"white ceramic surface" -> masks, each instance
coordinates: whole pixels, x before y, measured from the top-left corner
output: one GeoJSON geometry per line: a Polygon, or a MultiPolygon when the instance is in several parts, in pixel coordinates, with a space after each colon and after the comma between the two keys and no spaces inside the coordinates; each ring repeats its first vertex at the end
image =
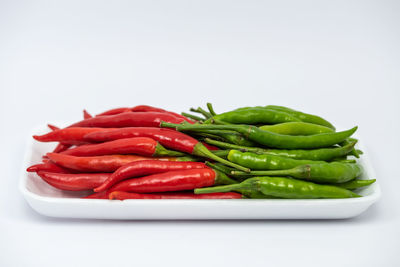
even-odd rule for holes
{"type": "MultiPolygon", "coordinates": [[[[349,199],[285,200],[279,199],[254,200],[250,199],[230,200],[127,200],[123,201],[87,199],[78,198],[88,194],[88,192],[71,192],[55,189],[46,183],[34,173],[25,172],[27,167],[39,162],[42,155],[53,148],[54,144],[35,142],[30,135],[22,168],[20,182],[20,190],[31,207],[39,213],[47,216],[71,218],[114,219],[141,220],[150,219],[154,220],[173,219],[201,220],[216,219],[338,219],[354,217],[362,213],[371,205],[379,199],[380,195],[379,181],[368,187],[357,191],[364,197],[349,199]]],[[[360,148],[365,152],[359,162],[366,169],[361,179],[368,179],[377,178],[368,159],[368,154],[364,146],[360,148]]],[[[37,134],[49,131],[43,125],[32,132],[37,134]]]]}

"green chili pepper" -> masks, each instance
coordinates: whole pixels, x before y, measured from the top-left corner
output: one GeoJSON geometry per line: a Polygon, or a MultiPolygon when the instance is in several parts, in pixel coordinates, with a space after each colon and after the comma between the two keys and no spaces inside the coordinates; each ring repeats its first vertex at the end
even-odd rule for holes
{"type": "Polygon", "coordinates": [[[372,179],[368,180],[355,180],[340,184],[336,185],[342,188],[348,189],[351,190],[356,189],[367,186],[374,183],[377,180],[375,179],[372,179]]]}
{"type": "Polygon", "coordinates": [[[268,195],[281,198],[304,199],[329,198],[346,198],[359,197],[361,196],[349,190],[331,185],[321,185],[310,182],[303,181],[290,178],[278,177],[269,177],[266,176],[262,177],[256,177],[248,179],[238,184],[194,189],[195,194],[211,193],[218,192],[226,192],[244,190],[259,192],[268,195]]]}
{"type": "MultiPolygon", "coordinates": [[[[247,139],[241,134],[234,131],[220,130],[207,130],[200,132],[203,134],[209,134],[220,137],[224,140],[233,144],[245,146],[253,146],[257,145],[253,142],[247,139]]],[[[198,132],[194,132],[195,134],[198,132]]]]}
{"type": "Polygon", "coordinates": [[[248,173],[235,171],[236,170],[231,171],[231,175],[238,175],[261,176],[290,176],[295,178],[304,180],[308,180],[320,183],[342,183],[347,182],[354,179],[358,177],[362,174],[362,169],[360,165],[352,163],[345,163],[334,162],[330,163],[313,163],[304,165],[300,165],[291,169],[263,171],[252,171],[248,173]]]}
{"type": "Polygon", "coordinates": [[[310,135],[324,133],[335,132],[332,129],[325,126],[310,123],[304,122],[285,122],[287,123],[283,123],[272,125],[266,125],[258,127],[260,128],[260,129],[280,134],[289,135],[310,135]]]}
{"type": "Polygon", "coordinates": [[[299,160],[292,159],[273,155],[263,154],[257,154],[250,152],[241,152],[237,150],[231,150],[228,155],[228,160],[235,163],[249,168],[255,170],[285,170],[293,168],[297,166],[314,163],[321,163],[324,161],[299,160]]]}
{"type": "Polygon", "coordinates": [[[356,142],[350,143],[343,147],[325,148],[309,150],[290,150],[272,149],[268,149],[255,147],[241,146],[237,145],[205,138],[204,141],[209,144],[217,146],[221,148],[230,149],[234,149],[239,150],[243,152],[251,152],[259,154],[266,154],[286,157],[294,159],[304,159],[313,160],[328,161],[340,157],[344,156],[350,153],[355,146],[356,142]]]}
{"type": "Polygon", "coordinates": [[[242,134],[247,138],[262,145],[269,147],[288,149],[306,149],[328,147],[343,141],[352,135],[357,130],[357,126],[346,131],[329,133],[325,133],[306,136],[294,136],[277,134],[272,132],[261,130],[255,126],[247,125],[200,125],[196,124],[192,125],[188,123],[175,124],[162,122],[160,127],[165,127],[174,128],[179,131],[191,130],[192,131],[213,130],[230,130],[238,132],[242,134]]]}
{"type": "Polygon", "coordinates": [[[301,121],[301,120],[289,114],[284,112],[266,108],[260,107],[254,107],[248,108],[239,109],[219,114],[205,121],[206,124],[212,122],[212,120],[216,120],[230,123],[235,124],[274,124],[286,122],[297,121],[301,121]]]}
{"type": "Polygon", "coordinates": [[[324,126],[331,128],[331,129],[335,129],[335,127],[328,121],[316,115],[309,114],[294,110],[286,107],[273,105],[269,105],[264,108],[266,108],[273,109],[278,111],[282,111],[287,113],[299,119],[304,122],[307,122],[324,126]]]}

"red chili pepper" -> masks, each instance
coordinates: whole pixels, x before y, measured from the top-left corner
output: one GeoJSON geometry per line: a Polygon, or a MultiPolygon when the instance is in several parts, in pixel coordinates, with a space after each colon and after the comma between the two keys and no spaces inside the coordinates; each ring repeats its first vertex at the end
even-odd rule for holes
{"type": "Polygon", "coordinates": [[[70,173],[72,172],[68,170],[62,167],[61,167],[50,161],[49,161],[42,163],[33,165],[27,168],[28,173],[29,172],[33,172],[44,171],[58,173],[70,173]]]}
{"type": "Polygon", "coordinates": [[[167,113],[155,112],[124,112],[116,115],[100,116],[88,119],[83,120],[74,124],[68,127],[101,127],[108,128],[133,127],[159,127],[162,120],[163,121],[176,123],[180,123],[186,120],[167,113]]]}
{"type": "Polygon", "coordinates": [[[83,111],[83,115],[84,119],[92,118],[93,116],[90,114],[84,109],[83,111]]]}
{"type": "Polygon", "coordinates": [[[108,195],[106,191],[103,192],[95,193],[89,195],[85,197],[82,198],[84,199],[108,199],[108,195]]]}
{"type": "Polygon", "coordinates": [[[118,182],[124,180],[128,178],[136,177],[153,174],[176,170],[197,169],[203,168],[207,168],[206,164],[199,162],[173,162],[154,160],[147,160],[141,161],[132,162],[122,166],[113,173],[103,184],[93,190],[96,192],[98,192],[106,190],[118,182]]]}
{"type": "Polygon", "coordinates": [[[121,191],[139,193],[147,193],[160,192],[175,191],[192,190],[192,189],[210,186],[221,183],[235,183],[231,179],[214,171],[213,169],[192,169],[166,172],[147,176],[139,178],[135,178],[122,181],[110,188],[108,192],[121,191]]]}
{"type": "Polygon", "coordinates": [[[136,193],[132,193],[120,191],[115,191],[107,195],[110,200],[115,199],[119,200],[132,199],[241,199],[242,195],[234,192],[220,193],[197,194],[186,192],[159,193],[145,194],[136,193]]]}
{"type": "Polygon", "coordinates": [[[79,157],[67,155],[56,153],[46,153],[50,160],[59,165],[66,168],[82,172],[113,172],[122,166],[128,163],[136,161],[147,160],[177,161],[191,161],[194,159],[190,157],[162,157],[156,158],[146,157],[134,155],[108,155],[104,156],[84,157],[79,157]]]}
{"type": "Polygon", "coordinates": [[[129,127],[119,129],[105,130],[91,133],[85,136],[84,140],[93,142],[100,142],[124,138],[142,136],[150,137],[159,142],[166,147],[194,155],[198,156],[207,157],[230,166],[244,171],[248,171],[248,169],[223,159],[215,155],[206,148],[201,142],[190,136],[174,130],[164,128],[146,127],[129,127]]]}
{"type": "Polygon", "coordinates": [[[184,153],[165,149],[165,148],[156,141],[150,138],[146,137],[134,137],[132,138],[128,138],[111,141],[98,144],[94,144],[82,145],[78,147],[65,151],[61,154],[77,156],[99,156],[103,155],[124,154],[135,154],[145,156],[184,156],[184,153]]]}
{"type": "Polygon", "coordinates": [[[62,190],[77,191],[92,189],[100,185],[107,179],[108,179],[111,174],[109,173],[83,173],[75,174],[55,173],[40,171],[37,174],[46,182],[54,187],[62,190]]]}
{"type": "Polygon", "coordinates": [[[130,108],[125,107],[121,108],[112,109],[97,115],[95,116],[113,115],[122,113],[127,112],[157,112],[170,114],[179,118],[181,118],[190,123],[194,123],[192,121],[186,117],[180,114],[162,109],[146,105],[139,105],[134,107],[130,108]]]}
{"type": "Polygon", "coordinates": [[[64,143],[73,144],[80,144],[87,143],[84,138],[84,136],[88,134],[93,132],[105,130],[104,128],[95,128],[75,127],[70,127],[72,128],[67,128],[55,130],[46,134],[38,136],[39,135],[34,135],[33,138],[38,141],[43,142],[55,142],[55,141],[64,143]]]}
{"type": "Polygon", "coordinates": [[[53,131],[61,129],[60,128],[51,124],[47,124],[47,126],[53,131]]]}
{"type": "Polygon", "coordinates": [[[52,152],[55,153],[60,153],[65,151],[69,149],[72,145],[70,144],[59,143],[52,152]]]}

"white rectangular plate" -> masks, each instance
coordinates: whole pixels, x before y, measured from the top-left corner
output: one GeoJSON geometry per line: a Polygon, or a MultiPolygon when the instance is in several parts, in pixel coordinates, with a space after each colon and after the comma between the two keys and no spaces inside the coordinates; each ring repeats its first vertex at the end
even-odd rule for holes
{"type": "MultiPolygon", "coordinates": [[[[262,200],[252,199],[210,200],[127,200],[123,201],[92,199],[81,199],[80,197],[88,195],[90,192],[72,192],[59,190],[50,186],[34,173],[25,172],[27,167],[40,162],[42,155],[54,149],[54,144],[37,143],[30,135],[23,165],[19,187],[30,206],[39,213],[47,216],[71,218],[113,219],[144,220],[148,219],[155,220],[183,219],[187,220],[232,219],[338,219],[354,217],[362,213],[380,197],[380,189],[377,182],[366,188],[360,189],[357,193],[364,196],[360,198],[344,199],[313,199],[303,200],[281,199],[266,199],[262,200]]],[[[365,171],[361,179],[377,179],[368,159],[368,155],[364,147],[360,147],[365,153],[359,161],[365,171]]],[[[32,132],[39,135],[49,130],[43,126],[32,132]]]]}

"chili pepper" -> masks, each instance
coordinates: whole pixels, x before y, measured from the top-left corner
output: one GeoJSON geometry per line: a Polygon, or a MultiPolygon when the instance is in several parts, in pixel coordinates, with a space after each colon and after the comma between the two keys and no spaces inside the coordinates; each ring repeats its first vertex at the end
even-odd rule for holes
{"type": "Polygon", "coordinates": [[[84,119],[92,118],[93,116],[90,114],[84,109],[83,111],[83,115],[84,119]]]}
{"type": "Polygon", "coordinates": [[[248,171],[248,169],[220,158],[208,150],[202,143],[190,136],[173,130],[150,127],[130,127],[128,128],[110,130],[105,130],[101,132],[92,133],[85,136],[85,140],[93,142],[93,141],[98,142],[130,137],[143,136],[150,137],[156,140],[166,147],[179,151],[202,157],[206,157],[225,164],[244,171],[248,171]]]}
{"type": "Polygon", "coordinates": [[[304,122],[285,122],[287,123],[283,123],[272,125],[266,125],[258,127],[260,128],[260,129],[280,134],[289,135],[310,135],[317,134],[334,132],[334,130],[328,127],[320,125],[304,122]]]}
{"type": "Polygon", "coordinates": [[[33,165],[27,168],[27,172],[36,172],[43,171],[57,173],[71,173],[71,171],[62,167],[61,167],[50,161],[42,163],[33,165]]]}
{"type": "Polygon", "coordinates": [[[302,160],[298,160],[284,157],[266,154],[257,154],[250,152],[241,152],[237,150],[231,150],[228,155],[228,160],[230,161],[255,170],[285,170],[293,168],[302,165],[316,163],[323,163],[323,161],[302,160]]]}
{"type": "Polygon", "coordinates": [[[65,144],[75,144],[79,145],[87,142],[84,138],[85,135],[95,132],[105,130],[104,128],[95,128],[75,127],[70,127],[72,128],[67,128],[55,130],[46,134],[38,136],[39,135],[34,135],[33,138],[38,141],[43,142],[55,142],[55,141],[64,143],[65,144]]]}
{"type": "Polygon", "coordinates": [[[146,137],[135,137],[122,139],[96,144],[92,144],[82,145],[78,147],[65,151],[61,154],[77,156],[99,156],[103,155],[124,154],[135,154],[145,156],[184,156],[184,153],[165,149],[165,148],[156,141],[150,138],[146,137]]]}
{"type": "Polygon", "coordinates": [[[54,187],[62,190],[77,191],[92,189],[96,187],[101,185],[110,175],[110,173],[83,173],[75,174],[55,173],[40,171],[36,173],[46,182],[54,187]]]}
{"type": "Polygon", "coordinates": [[[74,127],[99,127],[110,128],[133,127],[159,127],[161,121],[167,121],[173,123],[180,123],[186,120],[179,117],[172,115],[168,113],[156,112],[126,112],[118,114],[103,116],[99,116],[92,118],[83,120],[79,122],[72,124],[67,128],[74,127]]]}
{"type": "Polygon", "coordinates": [[[119,168],[102,184],[95,188],[94,191],[97,192],[103,191],[109,188],[113,185],[120,181],[124,180],[128,178],[143,176],[152,174],[161,173],[169,171],[178,170],[194,169],[207,168],[204,163],[196,162],[178,162],[154,160],[146,160],[142,161],[138,161],[129,163],[124,165],[119,168]]]}
{"type": "Polygon", "coordinates": [[[84,199],[108,199],[108,195],[106,191],[102,191],[104,192],[94,193],[93,193],[85,197],[82,198],[84,199]]]}
{"type": "Polygon", "coordinates": [[[202,169],[193,169],[174,171],[170,171],[168,172],[155,174],[139,178],[135,178],[122,181],[110,188],[108,192],[121,191],[139,193],[147,193],[160,192],[177,191],[190,190],[197,188],[214,185],[215,184],[224,184],[237,183],[225,175],[208,168],[202,169]]]}
{"type": "Polygon", "coordinates": [[[352,180],[361,175],[362,169],[360,165],[351,163],[330,162],[332,163],[313,163],[304,165],[300,165],[295,167],[291,169],[277,170],[265,171],[253,171],[248,173],[244,172],[234,171],[231,172],[232,175],[240,175],[263,176],[290,176],[299,179],[308,180],[321,183],[343,183],[352,180]]]}
{"type": "Polygon", "coordinates": [[[176,113],[168,111],[163,109],[145,105],[140,105],[130,108],[118,108],[107,111],[100,114],[96,115],[97,116],[114,115],[127,112],[153,112],[169,114],[176,117],[180,118],[190,123],[194,123],[186,117],[176,113]]]}
{"type": "Polygon", "coordinates": [[[250,178],[238,184],[235,184],[204,188],[199,188],[194,190],[195,194],[237,191],[242,190],[246,190],[258,192],[268,195],[282,198],[303,199],[330,198],[348,198],[359,197],[361,196],[346,189],[330,185],[321,185],[310,182],[298,180],[290,178],[278,177],[269,177],[266,176],[262,177],[258,177],[250,178]]]}
{"type": "Polygon", "coordinates": [[[217,193],[205,194],[197,195],[193,193],[184,192],[176,193],[175,192],[171,193],[156,193],[148,194],[132,193],[120,191],[114,191],[108,195],[110,200],[111,199],[123,200],[130,199],[238,199],[242,198],[242,195],[237,193],[232,192],[224,193],[217,193]]]}
{"type": "Polygon", "coordinates": [[[50,159],[50,160],[59,165],[66,168],[82,172],[113,172],[122,166],[128,163],[136,161],[147,160],[179,161],[195,161],[196,159],[192,157],[187,156],[183,157],[162,157],[158,158],[146,157],[134,155],[109,155],[103,156],[83,157],[79,157],[55,153],[48,153],[47,155],[50,159]]]}
{"type": "Polygon", "coordinates": [[[203,139],[207,143],[218,146],[218,147],[228,149],[234,149],[238,150],[242,152],[251,152],[259,154],[266,154],[279,156],[286,157],[294,159],[305,159],[319,161],[327,161],[332,160],[339,157],[347,155],[352,151],[356,143],[356,142],[349,143],[345,146],[341,147],[325,148],[305,150],[293,150],[273,149],[269,149],[263,148],[242,146],[236,145],[214,140],[207,138],[203,139]]]}
{"type": "Polygon", "coordinates": [[[294,136],[277,134],[272,132],[261,130],[255,126],[247,125],[189,125],[184,123],[180,124],[177,124],[162,122],[160,127],[174,128],[180,131],[184,131],[188,130],[192,131],[213,130],[232,130],[240,133],[250,140],[269,147],[288,149],[306,149],[328,147],[341,142],[353,134],[358,129],[355,127],[346,131],[339,132],[327,133],[305,136],[294,136]]]}
{"type": "Polygon", "coordinates": [[[374,183],[377,180],[375,179],[371,179],[369,180],[355,180],[340,184],[336,185],[339,187],[351,190],[356,189],[367,186],[374,183]]]}
{"type": "Polygon", "coordinates": [[[58,143],[58,144],[52,152],[55,153],[60,153],[65,151],[69,149],[72,145],[70,144],[58,143]]]}
{"type": "Polygon", "coordinates": [[[251,125],[260,124],[274,124],[286,122],[301,121],[301,120],[285,112],[265,108],[261,107],[249,107],[247,108],[243,108],[219,114],[207,120],[205,123],[209,123],[213,121],[213,120],[217,120],[229,123],[236,124],[253,124],[251,125]]]}
{"type": "Polygon", "coordinates": [[[47,124],[47,126],[53,131],[61,129],[60,128],[51,124],[47,124]]]}
{"type": "Polygon", "coordinates": [[[334,130],[335,130],[335,127],[328,121],[318,116],[297,111],[286,107],[273,105],[269,105],[264,108],[271,109],[272,109],[285,112],[299,119],[304,122],[307,122],[324,126],[328,127],[334,130]]]}
{"type": "Polygon", "coordinates": [[[196,132],[196,131],[191,134],[197,134],[204,137],[208,137],[215,138],[215,136],[221,137],[223,140],[233,144],[252,147],[257,145],[255,143],[247,139],[241,134],[233,131],[219,130],[203,130],[200,132],[196,132]]]}

